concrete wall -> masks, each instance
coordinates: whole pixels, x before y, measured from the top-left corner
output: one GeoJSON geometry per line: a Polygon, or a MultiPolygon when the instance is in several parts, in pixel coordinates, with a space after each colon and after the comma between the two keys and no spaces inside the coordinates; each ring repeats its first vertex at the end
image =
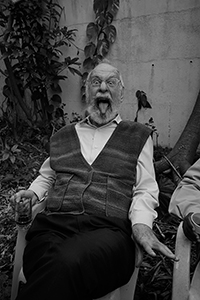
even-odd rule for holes
{"type": "MultiPolygon", "coordinates": [[[[134,93],[139,89],[146,92],[149,101],[152,106],[152,109],[143,110],[140,114],[139,121],[143,123],[147,121],[152,116],[159,135],[158,141],[160,145],[173,147],[181,133],[193,108],[200,86],[200,1],[190,0],[121,0],[118,13],[113,23],[116,27],[117,31],[117,40],[113,45],[107,58],[117,66],[121,72],[125,83],[125,99],[121,112],[122,118],[134,120],[137,107],[137,100],[134,93]]],[[[80,49],[80,58],[82,62],[84,58],[83,51],[86,42],[86,26],[90,21],[94,21],[93,4],[93,0],[60,0],[60,4],[65,6],[65,14],[61,22],[70,28],[75,28],[78,30],[75,43],[80,49]]],[[[82,113],[84,106],[81,102],[80,97],[80,79],[76,76],[68,74],[68,80],[62,83],[63,93],[62,97],[66,105],[66,110],[70,116],[73,111],[82,113]]],[[[66,55],[76,56],[76,50],[72,46],[70,50],[66,55]]]]}

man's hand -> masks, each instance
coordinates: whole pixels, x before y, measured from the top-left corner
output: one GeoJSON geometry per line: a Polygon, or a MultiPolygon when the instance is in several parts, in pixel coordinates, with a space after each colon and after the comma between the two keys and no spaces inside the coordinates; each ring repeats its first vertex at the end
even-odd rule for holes
{"type": "Polygon", "coordinates": [[[37,202],[38,198],[37,196],[33,191],[29,190],[21,190],[15,194],[10,198],[12,208],[13,207],[15,207],[15,202],[19,202],[24,199],[30,198],[32,203],[32,206],[37,202]]]}
{"type": "Polygon", "coordinates": [[[174,260],[177,261],[179,261],[178,260],[175,255],[175,254],[172,253],[170,249],[158,240],[153,231],[150,227],[144,224],[141,224],[139,223],[132,226],[132,232],[134,240],[138,243],[138,245],[142,248],[150,255],[154,257],[156,256],[156,253],[153,251],[156,250],[160,252],[169,258],[174,260]]]}

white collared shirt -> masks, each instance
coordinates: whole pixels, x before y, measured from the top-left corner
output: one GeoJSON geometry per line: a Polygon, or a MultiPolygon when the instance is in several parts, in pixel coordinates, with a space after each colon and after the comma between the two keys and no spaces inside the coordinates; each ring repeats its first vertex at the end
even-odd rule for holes
{"type": "MultiPolygon", "coordinates": [[[[155,209],[158,205],[158,187],[155,178],[155,173],[153,163],[153,145],[152,138],[149,136],[139,156],[136,169],[136,184],[133,188],[133,197],[129,212],[129,218],[132,224],[141,223],[145,224],[152,228],[153,221],[157,216],[155,209]]],[[[99,154],[111,136],[116,127],[121,121],[119,114],[112,122],[100,127],[96,127],[89,122],[89,119],[85,119],[76,124],[75,128],[80,141],[81,153],[89,164],[92,164],[95,159],[99,154]]],[[[55,179],[55,173],[50,166],[50,158],[47,158],[41,167],[39,176],[32,183],[29,188],[35,192],[39,199],[43,197],[45,193],[51,186],[55,179]]]]}

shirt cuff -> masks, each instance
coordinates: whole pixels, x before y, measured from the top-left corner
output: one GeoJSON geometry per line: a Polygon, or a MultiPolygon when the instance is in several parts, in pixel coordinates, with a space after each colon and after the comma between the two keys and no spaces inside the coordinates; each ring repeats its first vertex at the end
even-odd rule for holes
{"type": "Polygon", "coordinates": [[[46,192],[46,188],[45,190],[41,188],[39,189],[38,190],[38,186],[33,183],[33,185],[32,183],[28,189],[29,190],[33,191],[37,196],[39,201],[43,198],[46,192]]]}
{"type": "Polygon", "coordinates": [[[135,211],[134,213],[130,213],[129,216],[130,221],[132,226],[139,223],[142,224],[144,224],[148,226],[152,229],[154,220],[157,216],[157,212],[154,210],[151,215],[149,212],[139,211],[135,211]]]}

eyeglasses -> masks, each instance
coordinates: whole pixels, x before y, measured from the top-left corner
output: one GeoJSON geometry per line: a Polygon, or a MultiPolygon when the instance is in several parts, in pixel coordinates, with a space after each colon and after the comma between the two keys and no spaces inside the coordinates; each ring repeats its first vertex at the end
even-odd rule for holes
{"type": "Polygon", "coordinates": [[[90,82],[93,88],[94,87],[100,87],[103,81],[104,83],[105,81],[106,86],[110,88],[114,88],[120,83],[118,82],[122,82],[119,79],[115,78],[110,78],[106,80],[101,80],[100,78],[96,77],[97,78],[93,78],[90,82]]]}

